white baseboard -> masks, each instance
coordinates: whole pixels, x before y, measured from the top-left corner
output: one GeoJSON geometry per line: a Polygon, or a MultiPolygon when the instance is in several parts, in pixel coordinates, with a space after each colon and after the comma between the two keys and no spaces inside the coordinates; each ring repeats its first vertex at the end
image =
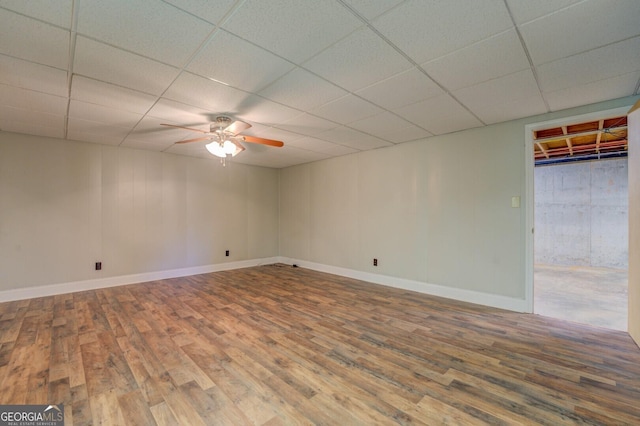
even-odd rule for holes
{"type": "Polygon", "coordinates": [[[4,302],[70,293],[158,280],[188,276],[276,263],[295,264],[301,267],[401,289],[409,290],[441,297],[519,312],[527,312],[526,300],[427,283],[360,271],[289,258],[285,257],[273,257],[193,267],[104,278],[0,291],[0,302],[4,302]]]}
{"type": "Polygon", "coordinates": [[[275,263],[279,262],[279,257],[256,259],[224,263],[177,269],[95,279],[80,281],[55,284],[42,286],[30,287],[0,291],[0,302],[4,302],[70,293],[81,291],[92,290],[144,282],[202,274],[227,270],[237,269],[275,263]]]}
{"type": "Polygon", "coordinates": [[[499,295],[480,292],[410,280],[338,267],[284,257],[279,257],[278,262],[291,265],[295,264],[301,267],[351,278],[401,289],[413,291],[460,301],[498,308],[518,312],[528,312],[527,304],[525,299],[520,299],[499,295]]]}

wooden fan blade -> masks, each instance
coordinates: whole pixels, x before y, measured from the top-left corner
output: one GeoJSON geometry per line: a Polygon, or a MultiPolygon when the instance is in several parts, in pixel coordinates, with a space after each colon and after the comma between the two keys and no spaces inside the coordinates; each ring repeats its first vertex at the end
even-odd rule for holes
{"type": "Polygon", "coordinates": [[[177,144],[182,144],[194,142],[211,139],[210,135],[205,137],[202,137],[184,140],[182,140],[175,143],[177,144]]]}
{"type": "Polygon", "coordinates": [[[236,120],[224,129],[224,133],[229,133],[235,136],[236,135],[247,129],[251,127],[251,124],[242,121],[236,120]]]}
{"type": "Polygon", "coordinates": [[[192,128],[176,125],[171,124],[167,124],[161,123],[162,127],[163,126],[173,127],[178,128],[193,131],[203,133],[210,133],[208,132],[203,130],[192,128]]]}
{"type": "Polygon", "coordinates": [[[245,150],[245,148],[238,140],[234,139],[232,139],[232,142],[236,145],[237,149],[232,155],[233,156],[235,156],[245,150]]]}
{"type": "Polygon", "coordinates": [[[281,141],[262,138],[251,136],[246,135],[241,138],[246,142],[247,142],[266,145],[276,147],[281,147],[285,144],[281,141]]]}

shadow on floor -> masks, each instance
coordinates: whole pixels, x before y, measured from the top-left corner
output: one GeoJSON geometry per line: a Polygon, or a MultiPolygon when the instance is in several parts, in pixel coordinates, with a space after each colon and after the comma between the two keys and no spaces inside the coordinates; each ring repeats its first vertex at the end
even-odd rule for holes
{"type": "Polygon", "coordinates": [[[536,263],[534,270],[534,313],[545,316],[606,328],[623,331],[627,331],[628,317],[628,274],[627,270],[573,266],[541,265],[536,263]]]}

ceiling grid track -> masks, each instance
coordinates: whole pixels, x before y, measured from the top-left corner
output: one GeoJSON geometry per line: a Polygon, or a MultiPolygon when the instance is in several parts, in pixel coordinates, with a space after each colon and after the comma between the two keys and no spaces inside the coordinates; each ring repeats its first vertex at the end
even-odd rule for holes
{"type": "Polygon", "coordinates": [[[518,37],[523,50],[529,63],[530,69],[532,71],[538,90],[546,108],[546,112],[550,112],[552,111],[543,91],[542,88],[536,67],[532,59],[531,55],[520,30],[513,16],[513,14],[508,4],[507,0],[504,0],[504,3],[518,37]]]}
{"type": "Polygon", "coordinates": [[[67,77],[67,99],[66,112],[64,118],[64,138],[68,138],[69,121],[71,101],[71,91],[73,76],[73,65],[75,58],[75,54],[77,34],[79,0],[73,0],[72,5],[71,28],[70,33],[67,77]]]}
{"type": "MultiPolygon", "coordinates": [[[[233,14],[246,0],[241,0],[216,24],[212,24],[214,27],[207,37],[202,42],[187,59],[185,62],[179,69],[180,70],[172,81],[150,106],[146,113],[142,115],[142,116],[138,122],[127,134],[123,139],[120,144],[121,145],[140,123],[149,112],[157,105],[158,101],[162,99],[166,92],[178,79],[182,73],[186,72],[187,66],[201,53],[205,46],[209,44],[213,38],[221,29],[222,24],[232,16],[233,14]]],[[[169,6],[178,9],[180,9],[173,4],[162,1],[169,6]]],[[[225,84],[223,82],[215,81],[221,84],[225,84]]],[[[191,14],[185,11],[185,13],[191,14]]],[[[199,19],[199,17],[193,16],[199,19]]]]}
{"type": "MultiPolygon", "coordinates": [[[[471,2],[426,2],[418,0],[363,1],[359,0],[297,1],[223,0],[218,1],[152,0],[104,2],[91,0],[57,0],[53,2],[3,1],[0,7],[0,128],[6,132],[211,159],[204,140],[187,146],[175,142],[196,139],[188,128],[211,133],[211,121],[222,115],[253,125],[245,136],[285,142],[277,154],[250,143],[236,161],[247,165],[280,168],[376,149],[563,110],[608,102],[623,106],[634,104],[640,92],[640,62],[636,59],[640,43],[640,2],[621,0],[613,7],[600,0],[574,0],[559,2],[525,2],[518,0],[471,2]],[[168,122],[181,128],[167,129],[168,122]]],[[[563,143],[569,151],[579,152],[581,141],[567,137],[563,143]]],[[[611,134],[601,133],[595,145],[608,150],[611,134]]],[[[551,158],[556,142],[537,142],[551,158]]]]}
{"type": "MultiPolygon", "coordinates": [[[[342,0],[338,0],[340,3],[360,20],[373,32],[387,44],[396,51],[418,70],[427,77],[445,93],[451,97],[459,105],[476,119],[483,125],[487,124],[476,114],[457,98],[451,91],[441,84],[427,73],[421,66],[390,40],[385,36],[366,19],[349,5],[342,0]]],[[[424,129],[430,131],[429,129],[424,129]]]]}

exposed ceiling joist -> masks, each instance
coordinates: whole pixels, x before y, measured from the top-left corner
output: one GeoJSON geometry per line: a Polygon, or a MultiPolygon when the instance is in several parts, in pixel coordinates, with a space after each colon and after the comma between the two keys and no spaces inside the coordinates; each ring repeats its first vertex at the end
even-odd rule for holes
{"type": "Polygon", "coordinates": [[[610,118],[561,126],[534,131],[534,159],[541,164],[548,164],[554,160],[563,161],[590,158],[602,158],[601,155],[626,155],[628,149],[627,132],[627,116],[619,116],[610,118]]]}
{"type": "Polygon", "coordinates": [[[554,137],[538,138],[534,139],[536,143],[546,143],[554,141],[563,141],[571,140],[574,138],[584,136],[596,135],[601,138],[603,134],[612,134],[617,132],[624,131],[626,136],[627,125],[610,128],[604,129],[600,129],[589,131],[574,133],[569,134],[569,133],[564,134],[558,137],[554,137]]]}

